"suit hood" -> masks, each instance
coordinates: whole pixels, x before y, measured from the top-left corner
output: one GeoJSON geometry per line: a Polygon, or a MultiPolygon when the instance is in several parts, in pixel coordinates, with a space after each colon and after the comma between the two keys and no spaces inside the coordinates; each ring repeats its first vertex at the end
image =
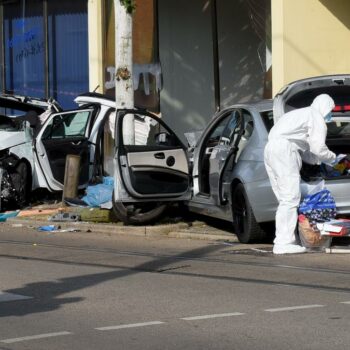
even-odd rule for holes
{"type": "Polygon", "coordinates": [[[332,111],[335,106],[335,104],[332,98],[327,94],[320,94],[322,95],[318,95],[313,101],[311,105],[312,108],[317,111],[324,117],[330,112],[332,111]]]}

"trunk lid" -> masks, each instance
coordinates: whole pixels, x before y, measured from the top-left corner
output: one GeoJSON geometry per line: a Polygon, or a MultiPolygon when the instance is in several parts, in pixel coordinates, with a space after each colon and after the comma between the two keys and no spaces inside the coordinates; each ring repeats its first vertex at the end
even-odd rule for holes
{"type": "Polygon", "coordinates": [[[310,106],[313,100],[317,95],[325,93],[330,95],[335,102],[336,106],[350,105],[350,74],[344,74],[342,75],[332,75],[309,78],[293,82],[287,85],[275,96],[273,106],[274,120],[275,124],[279,118],[285,113],[294,109],[310,106]]]}

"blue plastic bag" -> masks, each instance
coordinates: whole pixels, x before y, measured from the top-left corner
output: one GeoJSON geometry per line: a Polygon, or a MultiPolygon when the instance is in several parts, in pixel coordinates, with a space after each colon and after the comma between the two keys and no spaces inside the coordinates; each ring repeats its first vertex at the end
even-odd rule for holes
{"type": "Polygon", "coordinates": [[[59,228],[59,226],[51,225],[47,225],[45,226],[41,226],[37,228],[39,232],[40,231],[45,231],[49,232],[58,230],[59,228]]]}
{"type": "Polygon", "coordinates": [[[320,210],[327,209],[336,209],[336,204],[334,199],[329,190],[325,189],[321,191],[307,196],[306,196],[300,205],[299,210],[300,214],[305,214],[310,211],[320,209],[320,210]]]}
{"type": "Polygon", "coordinates": [[[93,207],[100,207],[101,204],[108,202],[112,200],[112,196],[114,184],[114,181],[112,177],[105,177],[103,178],[103,182],[104,183],[91,186],[88,186],[86,190],[86,194],[82,199],[88,206],[93,207]]]}
{"type": "Polygon", "coordinates": [[[299,207],[299,213],[305,215],[309,220],[313,224],[319,222],[323,222],[328,221],[336,217],[336,204],[334,199],[329,190],[325,189],[314,194],[311,194],[305,197],[299,207]]]}

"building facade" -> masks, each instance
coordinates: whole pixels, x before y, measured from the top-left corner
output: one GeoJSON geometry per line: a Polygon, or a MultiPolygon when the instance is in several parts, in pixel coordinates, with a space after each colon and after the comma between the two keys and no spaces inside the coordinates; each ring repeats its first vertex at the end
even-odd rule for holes
{"type": "MultiPolygon", "coordinates": [[[[272,97],[283,85],[294,80],[317,75],[350,72],[350,65],[347,55],[350,40],[350,1],[345,0],[136,0],[136,10],[133,21],[133,49],[135,104],[161,114],[162,118],[180,135],[187,131],[202,129],[216,110],[237,102],[244,102],[272,97]]],[[[114,0],[0,0],[0,91],[42,97],[55,97],[66,109],[74,106],[73,99],[77,94],[94,90],[114,97],[114,53],[114,0]]]]}

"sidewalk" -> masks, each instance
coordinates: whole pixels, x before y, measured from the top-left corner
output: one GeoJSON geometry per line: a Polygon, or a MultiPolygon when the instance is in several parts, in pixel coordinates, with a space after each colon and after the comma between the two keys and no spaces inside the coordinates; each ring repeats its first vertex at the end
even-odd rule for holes
{"type": "Polygon", "coordinates": [[[119,222],[113,223],[98,223],[81,221],[71,222],[53,222],[47,220],[47,215],[38,216],[32,217],[16,217],[7,219],[6,223],[14,227],[28,227],[36,229],[40,226],[52,225],[59,226],[61,230],[70,229],[78,230],[81,232],[88,232],[101,233],[111,235],[127,235],[132,236],[155,237],[183,238],[213,241],[238,242],[236,235],[227,231],[212,227],[201,221],[196,221],[189,223],[183,222],[164,224],[159,224],[143,226],[126,226],[119,222]]]}

